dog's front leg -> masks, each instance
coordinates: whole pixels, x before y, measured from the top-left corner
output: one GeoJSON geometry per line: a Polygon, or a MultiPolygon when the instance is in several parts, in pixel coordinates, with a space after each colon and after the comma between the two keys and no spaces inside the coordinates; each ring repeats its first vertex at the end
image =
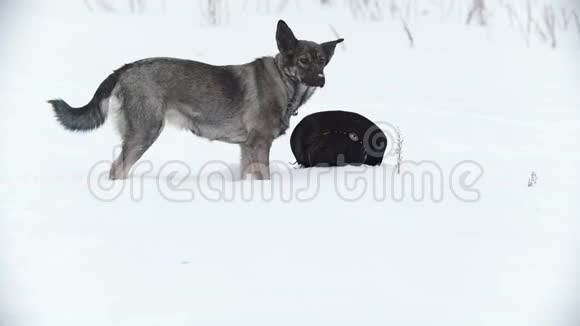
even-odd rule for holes
{"type": "Polygon", "coordinates": [[[270,180],[269,156],[272,140],[264,139],[255,139],[241,145],[241,171],[242,179],[270,180]]]}

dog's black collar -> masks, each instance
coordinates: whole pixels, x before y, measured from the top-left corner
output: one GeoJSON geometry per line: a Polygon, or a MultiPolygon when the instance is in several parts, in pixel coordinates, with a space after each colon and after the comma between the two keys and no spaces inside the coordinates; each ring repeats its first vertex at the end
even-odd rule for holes
{"type": "Polygon", "coordinates": [[[277,55],[273,60],[276,67],[281,78],[286,86],[285,77],[292,83],[291,87],[286,87],[287,96],[288,100],[286,110],[286,115],[289,119],[290,115],[295,116],[297,115],[298,108],[297,106],[295,110],[293,107],[296,100],[297,99],[299,82],[297,79],[292,76],[285,74],[280,66],[277,61],[277,55]],[[292,88],[292,96],[290,96],[290,91],[288,88],[292,88]]]}

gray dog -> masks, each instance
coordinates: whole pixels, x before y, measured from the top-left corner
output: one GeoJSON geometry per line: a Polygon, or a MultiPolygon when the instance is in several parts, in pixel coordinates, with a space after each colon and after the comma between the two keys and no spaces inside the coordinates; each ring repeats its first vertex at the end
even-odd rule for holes
{"type": "Polygon", "coordinates": [[[171,58],[149,58],[125,65],[108,76],[99,86],[90,102],[82,108],[73,108],[60,99],[50,101],[58,120],[66,129],[74,131],[85,131],[94,129],[102,125],[110,111],[116,111],[115,117],[122,139],[122,152],[112,165],[110,172],[110,179],[126,179],[130,169],[158,137],[166,121],[202,137],[241,145],[241,170],[243,178],[270,179],[269,154],[273,140],[285,132],[289,125],[289,119],[312,95],[317,87],[323,87],[325,83],[324,68],[333,56],[336,45],[344,39],[319,44],[311,41],[298,40],[285,22],[280,20],[277,25],[276,40],[280,53],[273,57],[262,57],[244,65],[215,66],[194,61],[171,58]]]}

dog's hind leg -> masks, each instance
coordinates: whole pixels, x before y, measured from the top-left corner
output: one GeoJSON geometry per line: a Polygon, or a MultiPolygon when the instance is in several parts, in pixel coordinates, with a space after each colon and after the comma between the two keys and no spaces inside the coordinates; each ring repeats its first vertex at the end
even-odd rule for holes
{"type": "Polygon", "coordinates": [[[114,180],[127,178],[131,167],[135,164],[157,139],[163,127],[163,121],[150,129],[143,132],[139,132],[131,135],[123,140],[121,153],[113,163],[110,172],[110,179],[114,180]]]}
{"type": "Polygon", "coordinates": [[[121,123],[126,124],[122,127],[123,133],[122,149],[120,154],[112,165],[109,176],[113,180],[127,178],[131,167],[135,164],[157,139],[163,128],[164,124],[164,117],[161,103],[151,97],[149,98],[141,98],[134,102],[128,101],[121,110],[121,123]]]}
{"type": "Polygon", "coordinates": [[[109,175],[110,179],[114,180],[127,178],[131,167],[135,164],[157,139],[163,127],[163,120],[149,130],[144,130],[133,134],[123,139],[122,148],[121,153],[113,163],[109,175]]]}

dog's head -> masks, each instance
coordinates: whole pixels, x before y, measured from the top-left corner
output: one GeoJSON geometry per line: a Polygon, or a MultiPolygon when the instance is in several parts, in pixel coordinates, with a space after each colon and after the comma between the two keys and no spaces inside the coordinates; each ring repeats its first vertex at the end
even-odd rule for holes
{"type": "Polygon", "coordinates": [[[311,41],[297,40],[292,31],[284,21],[280,20],[277,25],[276,38],[278,48],[280,52],[282,69],[289,77],[299,82],[308,86],[319,87],[323,87],[325,83],[324,69],[332,57],[335,51],[336,45],[344,41],[344,39],[339,39],[332,41],[319,44],[311,41]]]}

